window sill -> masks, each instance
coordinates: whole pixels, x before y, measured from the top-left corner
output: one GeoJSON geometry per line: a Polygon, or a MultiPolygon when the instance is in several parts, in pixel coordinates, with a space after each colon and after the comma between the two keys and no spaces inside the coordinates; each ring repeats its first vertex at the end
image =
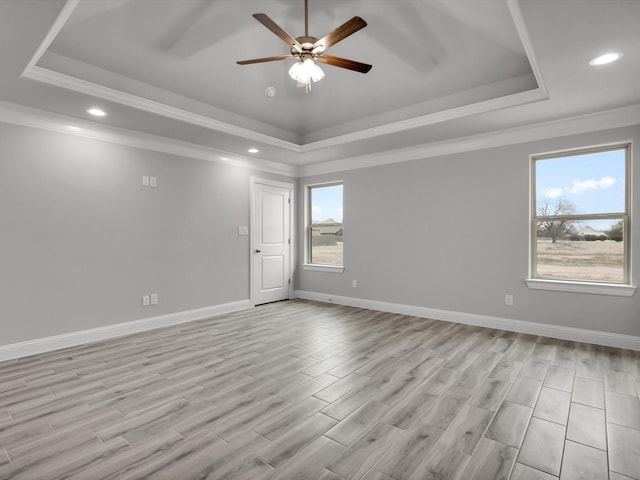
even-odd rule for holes
{"type": "Polygon", "coordinates": [[[527,286],[531,289],[552,291],[565,292],[594,294],[616,296],[622,296],[629,297],[634,295],[637,287],[629,285],[598,283],[577,282],[553,280],[535,279],[525,279],[527,286]]]}
{"type": "Polygon", "coordinates": [[[314,271],[334,273],[343,273],[344,269],[344,266],[323,265],[307,264],[302,265],[303,270],[314,271]]]}

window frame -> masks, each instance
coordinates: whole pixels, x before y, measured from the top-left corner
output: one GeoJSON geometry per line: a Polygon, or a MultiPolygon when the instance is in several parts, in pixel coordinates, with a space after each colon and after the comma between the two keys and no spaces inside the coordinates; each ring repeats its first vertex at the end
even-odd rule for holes
{"type": "Polygon", "coordinates": [[[636,287],[632,285],[631,266],[631,235],[632,163],[631,159],[632,151],[632,141],[595,146],[576,148],[540,154],[530,155],[530,198],[529,274],[526,280],[528,287],[534,289],[625,296],[630,296],[635,293],[636,287]],[[536,181],[536,165],[538,161],[610,151],[625,150],[625,212],[616,212],[564,215],[538,215],[536,181]],[[574,221],[597,220],[623,220],[623,282],[592,282],[576,279],[551,279],[537,276],[537,247],[538,223],[545,220],[569,220],[574,221]]]}
{"type": "MultiPolygon", "coordinates": [[[[304,262],[302,265],[303,270],[333,273],[344,273],[344,250],[343,252],[342,265],[316,264],[310,262],[312,251],[311,239],[312,217],[312,210],[311,194],[312,190],[316,188],[328,187],[340,185],[343,187],[343,204],[344,202],[344,180],[335,180],[335,181],[316,183],[305,185],[304,223],[305,227],[304,256],[304,262]]],[[[343,217],[342,226],[344,232],[344,219],[343,217]]]]}

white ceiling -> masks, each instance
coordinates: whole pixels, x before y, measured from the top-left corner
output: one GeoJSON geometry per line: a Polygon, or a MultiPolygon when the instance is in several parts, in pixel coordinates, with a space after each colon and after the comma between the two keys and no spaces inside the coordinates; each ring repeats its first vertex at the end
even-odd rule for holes
{"type": "Polygon", "coordinates": [[[305,94],[286,73],[293,60],[241,66],[235,60],[286,54],[289,48],[250,15],[264,12],[294,37],[304,34],[304,0],[1,0],[0,5],[0,100],[65,116],[59,118],[86,126],[94,122],[188,143],[228,157],[246,158],[249,146],[260,148],[259,159],[297,166],[319,164],[349,158],[371,158],[383,152],[399,152],[513,128],[640,105],[640,28],[640,0],[309,0],[309,33],[319,38],[357,14],[369,25],[331,48],[328,53],[374,65],[367,75],[322,64],[326,77],[305,94]],[[596,69],[587,64],[591,57],[612,50],[624,52],[622,61],[596,69]],[[109,116],[99,120],[88,117],[86,109],[95,104],[105,109],[109,116]],[[265,88],[276,87],[276,97],[267,98],[265,88]]]}

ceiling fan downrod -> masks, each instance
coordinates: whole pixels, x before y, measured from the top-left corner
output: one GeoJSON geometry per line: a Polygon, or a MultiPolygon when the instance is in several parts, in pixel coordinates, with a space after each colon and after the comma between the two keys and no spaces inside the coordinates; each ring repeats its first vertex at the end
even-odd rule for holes
{"type": "Polygon", "coordinates": [[[308,36],[308,0],[305,0],[305,36],[309,37],[308,36]]]}

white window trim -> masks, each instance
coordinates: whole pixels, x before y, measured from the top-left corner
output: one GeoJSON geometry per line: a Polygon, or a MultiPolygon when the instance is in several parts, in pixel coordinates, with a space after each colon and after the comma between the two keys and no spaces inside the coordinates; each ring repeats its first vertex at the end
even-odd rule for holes
{"type": "Polygon", "coordinates": [[[313,183],[304,185],[304,239],[303,258],[304,262],[302,265],[303,270],[307,271],[311,271],[331,273],[344,273],[344,252],[343,255],[343,265],[332,265],[312,264],[308,263],[309,255],[309,224],[310,220],[309,215],[309,189],[317,187],[330,186],[339,184],[343,186],[343,193],[344,191],[344,181],[341,179],[327,182],[313,183]]]}
{"type": "Polygon", "coordinates": [[[333,273],[344,273],[344,266],[326,265],[314,264],[310,264],[306,263],[302,265],[303,270],[312,271],[324,272],[333,273]]]}
{"type": "Polygon", "coordinates": [[[622,284],[598,283],[581,282],[564,280],[554,280],[529,278],[524,280],[530,289],[563,292],[581,293],[603,295],[629,297],[635,294],[637,287],[632,285],[622,284]]]}
{"type": "Polygon", "coordinates": [[[535,207],[533,200],[534,190],[533,166],[534,158],[539,158],[545,156],[554,156],[573,151],[629,145],[629,155],[626,171],[627,194],[626,199],[626,215],[632,219],[633,191],[632,187],[633,165],[633,144],[630,140],[586,147],[579,147],[538,154],[530,155],[529,203],[530,207],[529,218],[529,274],[525,281],[529,289],[561,292],[580,293],[629,297],[635,294],[637,287],[633,285],[632,272],[633,261],[632,248],[633,240],[629,232],[627,247],[629,284],[585,282],[568,280],[557,280],[533,278],[533,257],[532,253],[533,245],[532,221],[535,207]]]}

